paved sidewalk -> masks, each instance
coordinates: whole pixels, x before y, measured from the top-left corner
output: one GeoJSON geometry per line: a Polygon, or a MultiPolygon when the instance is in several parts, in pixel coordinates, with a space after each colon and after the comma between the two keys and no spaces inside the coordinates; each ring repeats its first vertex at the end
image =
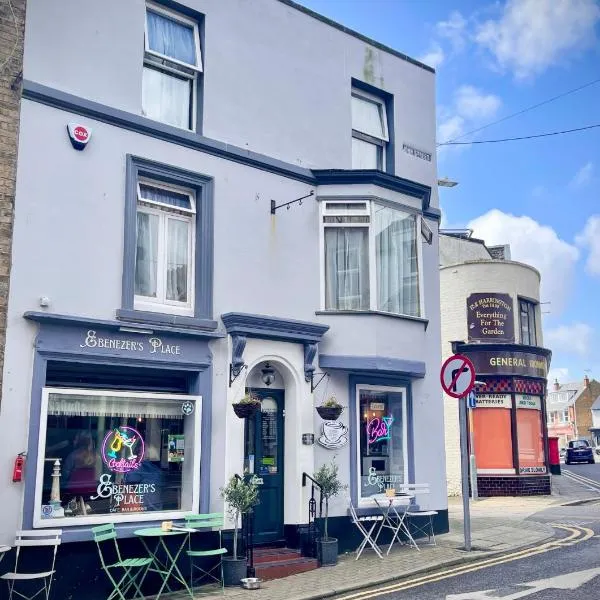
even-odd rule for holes
{"type": "MultiPolygon", "coordinates": [[[[239,588],[225,588],[225,598],[241,599],[249,594],[256,600],[313,600],[407,578],[434,570],[480,559],[494,554],[516,550],[542,543],[554,538],[554,530],[547,524],[525,521],[525,517],[541,509],[539,501],[531,502],[528,510],[518,511],[514,520],[505,506],[501,507],[484,499],[475,507],[472,522],[473,551],[468,553],[463,550],[462,525],[462,514],[458,514],[462,507],[460,500],[450,499],[450,533],[437,536],[438,546],[420,545],[420,551],[404,546],[394,548],[389,556],[380,559],[371,552],[365,552],[357,562],[352,554],[340,556],[338,565],[319,569],[277,580],[264,582],[259,590],[250,591],[239,588]]],[[[515,507],[530,499],[516,498],[515,507]]],[[[219,594],[203,598],[218,598],[223,596],[219,594]]],[[[554,501],[547,499],[545,505],[554,501]]]]}
{"type": "MultiPolygon", "coordinates": [[[[225,589],[225,597],[239,600],[243,597],[250,597],[255,600],[314,600],[408,578],[437,569],[474,561],[497,554],[510,552],[537,545],[552,539],[555,533],[550,525],[526,519],[534,514],[550,507],[598,497],[598,493],[589,490],[565,476],[553,476],[552,496],[486,498],[471,503],[472,553],[464,552],[462,509],[462,498],[448,498],[450,533],[437,536],[438,546],[422,545],[420,552],[406,546],[394,548],[390,555],[380,559],[371,552],[365,552],[357,562],[352,554],[340,556],[338,565],[319,569],[277,580],[264,582],[259,590],[250,591],[237,587],[225,589]]],[[[221,594],[201,597],[211,599],[223,598],[221,594]]],[[[184,599],[183,595],[173,594],[171,600],[184,599]]]]}

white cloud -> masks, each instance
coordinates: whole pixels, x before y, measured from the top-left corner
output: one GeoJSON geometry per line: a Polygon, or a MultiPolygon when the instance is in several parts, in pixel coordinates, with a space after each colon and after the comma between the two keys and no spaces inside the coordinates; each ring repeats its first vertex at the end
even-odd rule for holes
{"type": "Polygon", "coordinates": [[[510,244],[512,259],[526,263],[538,269],[541,275],[541,289],[542,301],[551,301],[550,309],[553,316],[559,315],[563,309],[569,293],[574,273],[574,267],[579,257],[579,252],[576,247],[559,238],[555,230],[548,226],[542,225],[530,217],[506,214],[496,208],[468,223],[468,227],[474,230],[474,236],[484,240],[488,245],[503,244],[510,244]]]}
{"type": "Polygon", "coordinates": [[[562,367],[556,367],[558,368],[553,368],[548,371],[547,379],[549,383],[549,387],[556,380],[561,384],[569,382],[569,369],[562,367]]]}
{"type": "Polygon", "coordinates": [[[492,94],[486,94],[481,92],[473,86],[467,85],[463,85],[456,91],[455,96],[456,109],[459,115],[472,120],[479,119],[487,119],[494,116],[499,109],[502,103],[499,97],[492,94]]]}
{"type": "Polygon", "coordinates": [[[595,41],[595,27],[600,18],[600,6],[596,0],[508,0],[499,19],[487,21],[480,26],[475,36],[476,42],[491,52],[500,67],[512,70],[517,78],[524,78],[541,73],[549,67],[565,59],[569,53],[586,47],[595,41]]]}
{"type": "Polygon", "coordinates": [[[431,46],[429,51],[424,55],[418,58],[419,61],[436,69],[444,62],[445,58],[445,54],[441,46],[437,43],[433,43],[431,46]]]}
{"type": "Polygon", "coordinates": [[[437,35],[441,38],[449,40],[452,45],[454,51],[459,51],[463,49],[465,44],[466,31],[467,21],[460,12],[455,10],[450,15],[448,20],[438,22],[435,27],[437,35]]]}
{"type": "Polygon", "coordinates": [[[579,188],[584,186],[592,180],[593,174],[593,163],[589,161],[579,169],[571,181],[569,186],[573,188],[579,188]]]}
{"type": "Polygon", "coordinates": [[[588,356],[593,330],[587,323],[574,323],[570,325],[563,325],[544,331],[544,346],[554,351],[560,351],[565,353],[574,354],[584,357],[588,356]]]}
{"type": "Polygon", "coordinates": [[[580,246],[588,250],[588,257],[586,263],[586,271],[593,275],[600,275],[600,215],[591,215],[588,219],[582,232],[576,236],[576,243],[580,246]]]}
{"type": "Polygon", "coordinates": [[[483,121],[495,116],[503,103],[498,96],[486,93],[471,85],[461,85],[455,92],[451,109],[442,109],[440,123],[438,127],[438,141],[443,142],[452,140],[461,136],[469,129],[475,127],[483,121]]]}

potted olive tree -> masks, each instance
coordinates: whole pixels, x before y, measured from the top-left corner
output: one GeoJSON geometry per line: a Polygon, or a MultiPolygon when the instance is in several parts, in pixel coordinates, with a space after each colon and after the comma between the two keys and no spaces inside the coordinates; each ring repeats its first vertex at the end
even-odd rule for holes
{"type": "Polygon", "coordinates": [[[338,402],[334,396],[330,396],[328,399],[323,402],[320,406],[316,407],[316,409],[320,417],[324,420],[337,420],[341,414],[344,407],[338,402]]]}
{"type": "Polygon", "coordinates": [[[221,489],[221,494],[227,505],[227,511],[234,524],[233,553],[233,557],[223,557],[223,571],[224,585],[232,586],[239,585],[241,579],[246,577],[246,557],[238,558],[238,534],[240,519],[243,515],[251,511],[255,505],[259,503],[258,492],[258,488],[253,477],[246,481],[237,477],[234,475],[225,487],[221,489]]]}
{"type": "Polygon", "coordinates": [[[339,467],[334,461],[330,465],[324,464],[314,473],[314,480],[319,484],[322,497],[325,502],[324,525],[324,533],[318,542],[318,555],[321,565],[333,565],[337,564],[338,550],[338,542],[337,538],[330,538],[328,531],[328,517],[329,499],[337,495],[347,487],[339,479],[338,473],[339,467]]]}

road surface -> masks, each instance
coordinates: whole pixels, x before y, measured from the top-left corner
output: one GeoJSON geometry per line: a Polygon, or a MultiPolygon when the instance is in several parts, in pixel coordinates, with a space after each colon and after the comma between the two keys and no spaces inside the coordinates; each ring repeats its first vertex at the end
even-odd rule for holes
{"type": "MultiPolygon", "coordinates": [[[[455,567],[372,589],[341,596],[341,600],[521,600],[600,600],[600,501],[593,500],[580,505],[556,506],[536,514],[529,519],[552,524],[557,532],[557,540],[527,550],[455,567]]],[[[600,464],[567,467],[576,476],[586,477],[586,486],[595,486],[600,495],[600,464]]]]}

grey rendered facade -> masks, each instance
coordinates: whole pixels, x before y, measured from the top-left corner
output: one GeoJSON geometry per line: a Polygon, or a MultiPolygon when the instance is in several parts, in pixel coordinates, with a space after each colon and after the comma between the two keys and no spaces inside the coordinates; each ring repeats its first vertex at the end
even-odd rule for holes
{"type": "MultiPolygon", "coordinates": [[[[429,506],[440,511],[439,529],[447,527],[442,397],[439,388],[440,344],[436,164],[402,149],[418,148],[435,156],[435,75],[429,68],[314,15],[289,1],[187,0],[181,4],[165,0],[157,4],[197,22],[202,60],[193,115],[194,132],[142,117],[145,3],[141,0],[83,3],[78,0],[29,0],[27,10],[14,237],[0,429],[0,456],[7,467],[18,452],[28,451],[25,482],[10,484],[4,493],[0,543],[9,543],[16,528],[45,527],[38,510],[44,493],[38,489],[45,472],[42,434],[49,387],[86,388],[92,379],[99,383],[127,378],[130,389],[170,391],[144,384],[145,374],[160,373],[179,393],[202,397],[195,436],[193,509],[203,512],[224,510],[219,490],[231,475],[244,470],[244,422],[235,416],[230,406],[248,386],[264,389],[259,373],[267,361],[277,370],[274,386],[285,391],[284,494],[281,520],[286,532],[308,522],[307,495],[301,477],[335,456],[355,502],[360,504],[360,448],[357,385],[374,390],[392,389],[403,398],[403,478],[431,484],[429,506]],[[325,310],[322,219],[323,202],[363,202],[404,211],[418,227],[418,313],[408,316],[363,306],[358,310],[325,310]],[[194,302],[189,315],[137,310],[133,296],[136,168],[143,176],[188,186],[196,195],[194,302]],[[380,170],[352,170],[352,88],[378,95],[387,108],[389,138],[380,170]],[[350,442],[336,450],[301,443],[302,433],[319,433],[322,423],[314,408],[326,391],[348,408],[341,417],[350,442]],[[83,152],[72,148],[65,129],[70,122],[88,127],[93,134],[83,152]],[[310,378],[315,371],[329,374],[325,381],[311,393],[310,378]],[[270,214],[271,199],[278,205],[307,195],[305,200],[270,214]],[[155,336],[170,353],[156,353],[148,336],[155,336]],[[245,367],[230,386],[231,363],[245,367]],[[430,244],[421,236],[421,220],[433,233],[430,244]],[[108,340],[105,347],[85,343],[95,337],[108,340]]],[[[90,527],[103,519],[92,516],[88,523],[64,525],[64,540],[89,549],[90,527]]],[[[120,535],[127,538],[151,516],[116,519],[120,535]]],[[[345,523],[347,508],[343,497],[331,509],[345,523]]]]}

